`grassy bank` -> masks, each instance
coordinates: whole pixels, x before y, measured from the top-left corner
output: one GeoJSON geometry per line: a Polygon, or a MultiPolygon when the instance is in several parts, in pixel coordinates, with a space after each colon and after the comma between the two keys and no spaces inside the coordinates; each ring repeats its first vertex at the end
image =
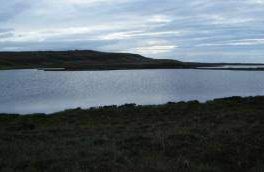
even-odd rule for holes
{"type": "Polygon", "coordinates": [[[222,99],[201,103],[195,101],[191,102],[170,103],[157,106],[136,106],[132,104],[117,107],[117,106],[94,108],[88,110],[76,109],[49,115],[29,115],[25,116],[13,115],[0,115],[0,171],[108,171],[133,171],[137,172],[160,171],[233,171],[256,171],[264,169],[264,97],[253,97],[245,98],[233,97],[235,98],[222,99]]]}
{"type": "Polygon", "coordinates": [[[158,59],[148,58],[137,54],[123,53],[119,53],[103,52],[88,50],[75,50],[73,51],[35,51],[13,52],[0,52],[0,70],[21,69],[42,69],[46,70],[57,71],[56,67],[61,69],[59,70],[74,71],[80,71],[103,70],[121,70],[144,69],[193,69],[201,67],[204,68],[199,70],[207,70],[206,67],[211,70],[254,70],[263,71],[263,68],[255,69],[249,67],[253,65],[262,65],[264,64],[236,63],[208,63],[186,62],[182,62],[177,60],[169,59],[158,59]],[[231,68],[219,69],[213,69],[209,67],[225,66],[223,65],[248,65],[249,68],[239,68],[235,69],[231,68]]]}
{"type": "Polygon", "coordinates": [[[158,59],[147,58],[137,54],[123,53],[115,53],[101,52],[89,50],[76,50],[74,51],[49,51],[15,52],[0,52],[0,70],[7,69],[21,69],[44,68],[63,68],[66,70],[106,70],[129,69],[153,69],[176,68],[186,68],[191,65],[178,61],[174,60],[158,59]]]}

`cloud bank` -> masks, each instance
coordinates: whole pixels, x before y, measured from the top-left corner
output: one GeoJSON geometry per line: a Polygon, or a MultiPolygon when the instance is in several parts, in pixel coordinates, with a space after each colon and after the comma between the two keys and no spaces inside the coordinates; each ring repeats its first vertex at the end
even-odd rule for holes
{"type": "Polygon", "coordinates": [[[0,13],[0,51],[54,50],[85,49],[93,49],[103,51],[108,51],[138,53],[149,57],[160,58],[172,58],[187,61],[234,62],[264,62],[264,0],[194,0],[190,1],[182,0],[71,0],[26,0],[19,0],[5,1],[1,0],[0,13]]]}

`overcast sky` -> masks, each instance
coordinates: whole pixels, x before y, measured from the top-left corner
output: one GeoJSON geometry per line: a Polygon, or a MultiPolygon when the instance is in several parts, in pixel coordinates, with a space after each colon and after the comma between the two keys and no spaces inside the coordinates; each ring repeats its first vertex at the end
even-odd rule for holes
{"type": "Polygon", "coordinates": [[[48,50],[90,49],[104,51],[125,52],[138,53],[149,57],[160,58],[172,58],[187,61],[233,62],[264,62],[264,0],[8,0],[0,0],[0,51],[48,50]]]}

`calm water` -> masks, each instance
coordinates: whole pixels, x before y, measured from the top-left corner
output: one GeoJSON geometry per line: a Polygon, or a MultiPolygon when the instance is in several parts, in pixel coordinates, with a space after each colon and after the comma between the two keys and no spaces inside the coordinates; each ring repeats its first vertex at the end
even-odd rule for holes
{"type": "Polygon", "coordinates": [[[251,68],[255,69],[260,68],[264,68],[264,65],[222,65],[224,66],[210,67],[199,67],[202,68],[215,68],[219,69],[230,68],[235,68],[233,69],[240,68],[251,68]]]}
{"type": "Polygon", "coordinates": [[[165,103],[170,101],[195,100],[205,101],[209,99],[232,96],[245,96],[264,95],[264,81],[263,72],[257,71],[235,71],[179,70],[140,70],[118,71],[91,71],[69,72],[47,72],[35,70],[15,70],[11,71],[0,71],[0,113],[18,113],[22,114],[29,113],[49,113],[71,108],[81,107],[85,108],[89,107],[106,105],[130,103],[145,104],[156,104],[165,103]]]}

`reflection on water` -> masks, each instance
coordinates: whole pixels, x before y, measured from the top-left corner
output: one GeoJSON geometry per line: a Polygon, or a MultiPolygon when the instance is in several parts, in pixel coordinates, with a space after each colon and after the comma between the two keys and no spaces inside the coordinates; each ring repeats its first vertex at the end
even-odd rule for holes
{"type": "Polygon", "coordinates": [[[159,104],[171,101],[176,101],[197,100],[204,101],[215,98],[234,96],[251,96],[264,94],[264,81],[263,72],[253,71],[249,72],[245,71],[223,71],[219,70],[215,71],[199,70],[140,70],[118,71],[80,71],[68,72],[64,71],[48,72],[36,70],[12,70],[10,71],[0,71],[0,113],[18,113],[22,114],[29,113],[49,113],[71,108],[81,107],[86,108],[94,106],[98,106],[129,103],[144,104],[159,104]]]}

